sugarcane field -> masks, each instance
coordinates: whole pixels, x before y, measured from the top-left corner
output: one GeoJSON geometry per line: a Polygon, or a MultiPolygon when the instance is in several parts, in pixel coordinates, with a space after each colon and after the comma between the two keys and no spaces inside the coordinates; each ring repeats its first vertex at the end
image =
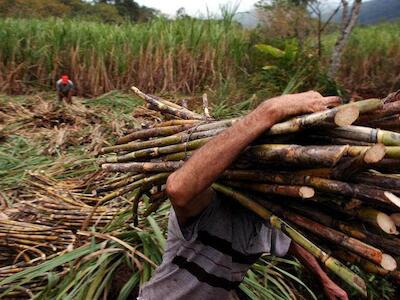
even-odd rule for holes
{"type": "Polygon", "coordinates": [[[168,1],[0,0],[0,299],[71,300],[342,300],[352,299],[398,300],[400,295],[400,3],[396,0],[316,0],[168,1]]]}

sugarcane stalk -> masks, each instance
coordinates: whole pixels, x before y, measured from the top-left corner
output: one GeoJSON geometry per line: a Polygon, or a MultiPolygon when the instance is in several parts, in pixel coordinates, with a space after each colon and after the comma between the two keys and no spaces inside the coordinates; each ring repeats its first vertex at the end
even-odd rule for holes
{"type": "Polygon", "coordinates": [[[392,193],[372,188],[371,187],[359,184],[352,184],[335,180],[311,176],[305,176],[287,172],[275,173],[271,173],[255,170],[227,170],[222,174],[222,178],[236,180],[247,180],[259,182],[265,181],[279,184],[294,185],[303,185],[310,186],[319,191],[327,192],[350,197],[355,197],[367,202],[384,205],[386,207],[394,208],[398,209],[400,206],[400,199],[392,193]]]}
{"type": "Polygon", "coordinates": [[[388,278],[398,284],[400,284],[400,272],[398,271],[390,271],[386,270],[367,260],[353,253],[348,252],[346,251],[341,250],[339,251],[334,251],[334,255],[344,261],[348,262],[352,264],[356,264],[362,268],[364,270],[369,273],[387,277],[388,278]]]}
{"type": "Polygon", "coordinates": [[[202,116],[196,113],[195,113],[183,108],[182,109],[178,108],[172,106],[162,102],[151,96],[144,93],[137,88],[133,86],[132,85],[131,89],[135,94],[147,102],[161,112],[173,115],[179,118],[189,120],[196,119],[201,120],[202,116]]]}
{"type": "MultiPolygon", "coordinates": [[[[81,224],[81,230],[84,232],[90,223],[97,210],[99,209],[100,205],[117,197],[125,194],[138,188],[143,189],[149,185],[151,185],[161,181],[161,182],[165,181],[169,174],[170,173],[159,173],[161,174],[154,175],[150,177],[140,178],[140,179],[129,184],[125,186],[118,190],[106,195],[97,202],[90,213],[86,218],[81,224]]],[[[75,225],[71,223],[71,227],[75,225]]]]}
{"type": "Polygon", "coordinates": [[[375,144],[375,145],[362,151],[359,155],[355,157],[348,160],[344,160],[334,167],[332,171],[332,178],[345,181],[349,180],[353,175],[359,172],[368,168],[370,164],[375,164],[382,160],[385,156],[385,146],[381,144],[375,144]]]}
{"type": "MultiPolygon", "coordinates": [[[[363,113],[375,110],[381,107],[383,104],[382,100],[378,99],[371,99],[343,105],[330,109],[320,112],[313,113],[308,115],[297,117],[282,123],[278,123],[271,127],[267,134],[268,135],[284,134],[292,132],[296,132],[302,129],[309,127],[314,126],[323,122],[329,120],[333,119],[338,112],[349,107],[356,107],[360,113],[363,113]]],[[[341,121],[339,126],[350,125],[357,119],[358,115],[350,124],[344,124],[341,121]]]]}
{"type": "Polygon", "coordinates": [[[129,134],[122,137],[117,140],[116,143],[117,145],[124,144],[139,139],[146,139],[154,137],[167,136],[175,134],[186,130],[192,127],[194,125],[188,124],[186,125],[179,125],[163,127],[158,127],[140,130],[129,134]]]}
{"type": "Polygon", "coordinates": [[[191,156],[193,155],[194,151],[185,151],[183,152],[179,152],[166,155],[161,158],[162,160],[167,161],[177,161],[186,160],[191,156]]]}
{"type": "Polygon", "coordinates": [[[321,144],[340,145],[361,146],[371,146],[374,144],[366,142],[360,141],[359,141],[343,138],[334,137],[326,135],[308,134],[307,137],[308,142],[315,144],[321,144]]]}
{"type": "MultiPolygon", "coordinates": [[[[294,209],[302,215],[322,224],[329,227],[333,227],[342,232],[354,238],[358,239],[375,246],[395,255],[400,255],[400,240],[396,239],[388,239],[380,235],[373,234],[364,230],[364,231],[340,220],[319,210],[318,207],[292,202],[287,204],[289,207],[294,209]]],[[[334,213],[338,212],[351,217],[363,220],[363,212],[358,213],[359,210],[369,209],[367,208],[353,209],[351,210],[343,209],[337,206],[327,205],[323,203],[324,206],[334,213]]],[[[371,223],[376,222],[376,219],[370,218],[371,223]]]]}
{"type": "Polygon", "coordinates": [[[356,212],[357,217],[365,222],[369,223],[377,228],[378,228],[389,234],[393,234],[395,235],[399,234],[399,233],[396,228],[395,222],[393,221],[389,215],[376,209],[371,208],[367,208],[363,207],[365,208],[357,209],[356,212]]]}
{"type": "Polygon", "coordinates": [[[383,129],[390,130],[398,132],[400,127],[400,115],[395,115],[397,116],[390,119],[387,119],[383,120],[379,123],[375,123],[377,124],[376,126],[383,129]]]}
{"type": "MultiPolygon", "coordinates": [[[[348,204],[343,208],[332,203],[328,204],[328,206],[325,202],[325,206],[329,207],[333,212],[339,212],[352,218],[355,218],[363,222],[367,223],[376,228],[380,231],[390,234],[397,235],[398,233],[394,221],[385,213],[376,209],[368,207],[357,206],[351,209],[348,204]]],[[[315,211],[313,208],[303,206],[297,203],[290,203],[290,206],[303,211],[307,217],[311,217],[309,216],[307,211],[317,216],[316,218],[312,217],[311,218],[318,222],[321,221],[325,225],[331,227],[339,227],[340,222],[333,218],[329,216],[323,217],[324,213],[315,211]],[[324,222],[321,220],[327,220],[328,217],[330,222],[324,222]]]]}
{"type": "Polygon", "coordinates": [[[191,111],[184,107],[179,105],[178,104],[165,99],[163,99],[155,95],[151,94],[149,94],[149,96],[154,98],[159,101],[174,108],[181,109],[179,110],[183,109],[187,110],[191,112],[191,111]]]}
{"type": "Polygon", "coordinates": [[[113,152],[130,151],[134,151],[154,147],[173,145],[179,143],[197,139],[201,138],[214,136],[221,132],[226,128],[230,126],[234,123],[236,119],[230,119],[206,124],[202,124],[195,127],[190,130],[169,136],[140,142],[131,142],[124,144],[107,147],[101,149],[101,153],[105,154],[113,152]]]}
{"type": "Polygon", "coordinates": [[[400,112],[400,101],[394,101],[396,102],[383,103],[385,104],[381,108],[374,111],[370,113],[368,113],[364,116],[360,117],[357,121],[358,122],[368,122],[368,121],[377,119],[385,117],[390,115],[399,114],[400,112]]]}
{"type": "Polygon", "coordinates": [[[161,197],[155,201],[151,202],[150,206],[149,206],[143,214],[143,217],[147,217],[152,213],[158,210],[159,208],[168,198],[165,193],[163,196],[164,197],[161,197]]]}
{"type": "MultiPolygon", "coordinates": [[[[42,201],[44,202],[39,202],[38,204],[34,203],[25,203],[25,205],[31,208],[41,209],[47,211],[51,212],[55,212],[59,211],[65,213],[76,213],[78,214],[86,212],[91,210],[92,206],[85,207],[83,208],[75,206],[65,205],[54,204],[50,202],[46,202],[42,201]]],[[[102,212],[116,212],[117,210],[112,208],[100,207],[97,209],[102,212]]],[[[48,199],[45,200],[48,201],[48,199]]]]}
{"type": "Polygon", "coordinates": [[[249,190],[267,194],[273,194],[290,197],[301,198],[307,199],[312,198],[315,194],[314,189],[306,186],[296,186],[286,185],[268,184],[248,183],[237,181],[223,181],[226,185],[243,189],[247,189],[249,190]]]}
{"type": "Polygon", "coordinates": [[[393,102],[398,101],[400,100],[400,90],[395,91],[397,92],[390,93],[384,100],[384,104],[393,102]]]}
{"type": "Polygon", "coordinates": [[[394,114],[396,115],[391,115],[380,118],[368,119],[370,120],[366,121],[356,123],[363,126],[371,127],[386,128],[395,128],[399,126],[400,124],[400,119],[399,114],[394,114]]]}
{"type": "MultiPolygon", "coordinates": [[[[386,146],[385,149],[385,156],[386,158],[395,159],[399,159],[400,157],[400,147],[398,146],[386,146]]],[[[370,148],[370,146],[350,146],[348,149],[348,155],[352,156],[356,156],[358,155],[365,150],[370,148]]]]}
{"type": "Polygon", "coordinates": [[[152,140],[140,142],[134,142],[126,144],[107,147],[103,148],[101,151],[102,154],[113,152],[132,151],[145,150],[149,148],[152,148],[164,146],[172,146],[180,143],[185,142],[191,141],[208,137],[212,137],[218,134],[224,130],[223,128],[218,128],[210,130],[191,133],[184,133],[180,134],[152,140]]]}
{"type": "Polygon", "coordinates": [[[200,120],[184,120],[178,119],[176,120],[171,120],[158,123],[153,126],[156,127],[165,127],[172,126],[189,125],[193,125],[197,124],[201,122],[200,120]]]}
{"type": "Polygon", "coordinates": [[[252,211],[262,218],[269,222],[274,227],[280,230],[289,236],[293,240],[308,251],[330,270],[347,283],[358,291],[362,296],[367,297],[366,285],[362,278],[355,274],[340,262],[322,250],[305,237],[298,231],[293,228],[287,223],[273,214],[265,208],[245,195],[220,184],[213,184],[213,188],[218,191],[235,200],[245,207],[252,211]]]}
{"type": "Polygon", "coordinates": [[[138,209],[140,200],[143,194],[142,190],[139,186],[133,193],[133,195],[131,199],[132,205],[132,214],[133,222],[134,226],[138,226],[139,222],[138,221],[138,209]]]}
{"type": "Polygon", "coordinates": [[[171,145],[163,147],[157,147],[145,149],[140,150],[131,152],[127,154],[119,156],[110,156],[100,160],[99,163],[117,163],[128,162],[136,159],[141,158],[157,157],[164,154],[169,154],[189,150],[193,150],[198,148],[202,146],[212,138],[209,137],[207,138],[203,138],[182,143],[174,145],[171,145]]]}
{"type": "MultiPolygon", "coordinates": [[[[345,147],[346,151],[342,154],[347,156],[355,157],[374,147],[375,149],[370,152],[371,158],[375,157],[380,157],[381,153],[385,150],[385,158],[400,159],[400,146],[384,146],[380,144],[382,146],[375,146],[375,144],[372,144],[363,146],[352,145],[348,145],[345,147]]],[[[302,146],[286,144],[263,144],[259,145],[250,147],[248,151],[254,150],[255,155],[261,152],[260,157],[265,151],[268,155],[268,151],[289,149],[298,147],[302,147],[305,149],[310,149],[310,150],[314,148],[318,150],[325,151],[331,151],[333,157],[336,150],[339,154],[343,146],[302,146]]],[[[373,163],[380,160],[378,159],[373,159],[367,162],[369,163],[373,163]]],[[[338,158],[344,157],[339,155],[338,155],[338,158]]]]}
{"type": "Polygon", "coordinates": [[[113,184],[122,180],[126,179],[135,175],[138,175],[136,174],[125,174],[121,176],[117,176],[107,180],[102,181],[103,185],[108,185],[113,184]]]}
{"type": "Polygon", "coordinates": [[[183,165],[183,161],[168,161],[164,162],[154,162],[156,163],[148,162],[139,162],[125,163],[103,164],[102,167],[106,172],[141,172],[145,173],[158,172],[166,172],[173,171],[179,168],[183,165]]]}
{"type": "Polygon", "coordinates": [[[352,181],[365,184],[372,186],[378,187],[384,189],[393,190],[399,190],[400,188],[400,178],[384,174],[370,173],[365,172],[358,174],[354,175],[353,174],[352,181]]]}
{"type": "Polygon", "coordinates": [[[99,200],[96,205],[99,205],[109,201],[115,198],[123,195],[138,188],[143,188],[148,186],[149,185],[153,185],[157,183],[164,182],[165,182],[168,177],[170,173],[164,172],[148,177],[146,177],[121,188],[121,189],[106,195],[99,200]]]}
{"type": "MultiPolygon", "coordinates": [[[[47,211],[47,212],[65,214],[75,214],[80,215],[88,212],[91,211],[92,207],[88,208],[82,209],[75,207],[65,207],[53,205],[51,203],[47,203],[41,203],[41,206],[28,205],[31,207],[36,208],[47,211]]],[[[116,209],[105,207],[98,207],[97,211],[101,214],[106,213],[114,214],[118,212],[118,209],[116,209]]]]}
{"type": "Polygon", "coordinates": [[[122,180],[118,181],[108,185],[103,186],[95,190],[95,194],[97,195],[105,192],[112,191],[116,189],[120,188],[136,181],[144,178],[146,176],[143,174],[138,174],[136,175],[127,177],[123,177],[122,180]]]}
{"type": "Polygon", "coordinates": [[[382,173],[396,173],[400,171],[400,159],[393,159],[385,158],[380,161],[380,162],[373,164],[370,165],[369,168],[382,173]]]}
{"type": "Polygon", "coordinates": [[[388,270],[395,270],[397,266],[395,259],[391,256],[383,252],[379,249],[365,243],[357,239],[351,237],[341,232],[328,227],[318,222],[313,221],[300,215],[296,214],[281,206],[267,201],[262,201],[260,204],[285,219],[305,229],[322,238],[339,245],[364,257],[370,260],[388,270]]]}
{"type": "MultiPolygon", "coordinates": [[[[166,105],[179,110],[180,111],[188,113],[189,115],[194,113],[194,112],[190,110],[186,107],[179,105],[178,104],[165,99],[163,99],[157,96],[153,95],[148,95],[151,97],[166,105]]],[[[212,119],[207,113],[206,117],[208,120],[212,120],[212,119]]]]}
{"type": "Polygon", "coordinates": [[[386,146],[400,146],[400,134],[392,131],[382,130],[373,128],[358,126],[349,125],[351,126],[346,126],[329,129],[326,131],[328,135],[333,135],[331,136],[337,137],[355,140],[371,143],[380,143],[386,146]]]}
{"type": "Polygon", "coordinates": [[[20,234],[15,233],[11,234],[12,233],[0,233],[0,237],[5,239],[5,243],[9,238],[29,239],[34,240],[43,240],[54,241],[58,239],[58,237],[57,236],[53,236],[36,234],[24,234],[18,233],[20,234]]]}
{"type": "Polygon", "coordinates": [[[203,107],[204,115],[206,118],[211,118],[209,112],[208,102],[208,98],[206,93],[205,92],[202,96],[203,103],[203,107]]]}
{"type": "Polygon", "coordinates": [[[323,166],[330,167],[335,165],[347,152],[348,146],[310,146],[288,145],[272,145],[259,145],[251,147],[246,151],[247,157],[257,161],[269,161],[282,162],[299,165],[306,167],[311,166],[323,166]]]}

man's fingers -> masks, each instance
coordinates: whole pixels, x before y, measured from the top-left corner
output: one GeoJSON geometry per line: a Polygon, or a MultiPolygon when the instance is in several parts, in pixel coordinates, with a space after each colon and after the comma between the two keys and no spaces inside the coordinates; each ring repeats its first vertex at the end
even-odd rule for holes
{"type": "Polygon", "coordinates": [[[344,291],[342,291],[342,293],[340,297],[341,300],[349,300],[347,293],[344,291]]]}
{"type": "Polygon", "coordinates": [[[342,104],[341,99],[340,97],[334,96],[330,96],[328,97],[324,97],[324,101],[323,99],[324,104],[328,106],[329,107],[334,107],[339,105],[342,104]]]}
{"type": "Polygon", "coordinates": [[[338,299],[343,300],[348,300],[348,296],[346,292],[342,289],[338,288],[336,292],[336,297],[337,295],[338,299]]]}
{"type": "Polygon", "coordinates": [[[312,90],[305,93],[309,95],[308,96],[312,97],[313,98],[322,98],[322,95],[318,92],[312,90]]]}

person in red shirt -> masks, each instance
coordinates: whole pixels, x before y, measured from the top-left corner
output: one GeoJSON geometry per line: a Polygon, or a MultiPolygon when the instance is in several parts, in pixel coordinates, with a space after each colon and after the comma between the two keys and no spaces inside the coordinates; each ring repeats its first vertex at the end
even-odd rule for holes
{"type": "Polygon", "coordinates": [[[61,101],[65,98],[67,103],[70,104],[72,103],[72,96],[74,88],[74,86],[73,82],[69,79],[67,75],[62,75],[60,79],[58,80],[56,84],[56,88],[58,96],[58,100],[61,101]]]}

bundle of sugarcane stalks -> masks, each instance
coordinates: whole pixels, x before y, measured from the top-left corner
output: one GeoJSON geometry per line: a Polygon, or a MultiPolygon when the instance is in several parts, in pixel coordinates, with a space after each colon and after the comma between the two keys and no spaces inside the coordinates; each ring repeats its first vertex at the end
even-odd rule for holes
{"type": "MultiPolygon", "coordinates": [[[[384,276],[400,284],[400,273],[397,266],[397,259],[400,255],[400,240],[397,236],[400,216],[400,132],[400,123],[395,127],[400,111],[400,97],[398,92],[383,99],[371,99],[344,104],[324,111],[296,117],[273,126],[244,151],[229,169],[225,171],[213,187],[217,191],[240,203],[260,216],[305,248],[330,270],[364,296],[368,294],[364,280],[348,268],[347,264],[356,264],[370,273],[384,276]],[[382,121],[383,129],[377,128],[382,121]]],[[[158,111],[168,120],[156,124],[150,128],[136,130],[117,140],[116,145],[103,148],[99,160],[103,170],[120,174],[113,182],[97,189],[96,193],[101,197],[98,203],[102,204],[123,195],[130,194],[135,224],[140,216],[147,216],[158,209],[167,198],[165,184],[169,174],[178,169],[196,150],[241,118],[217,120],[193,112],[177,104],[142,92],[135,87],[131,87],[134,92],[148,103],[148,108],[158,111]],[[143,202],[147,210],[141,212],[143,202]]]]}

